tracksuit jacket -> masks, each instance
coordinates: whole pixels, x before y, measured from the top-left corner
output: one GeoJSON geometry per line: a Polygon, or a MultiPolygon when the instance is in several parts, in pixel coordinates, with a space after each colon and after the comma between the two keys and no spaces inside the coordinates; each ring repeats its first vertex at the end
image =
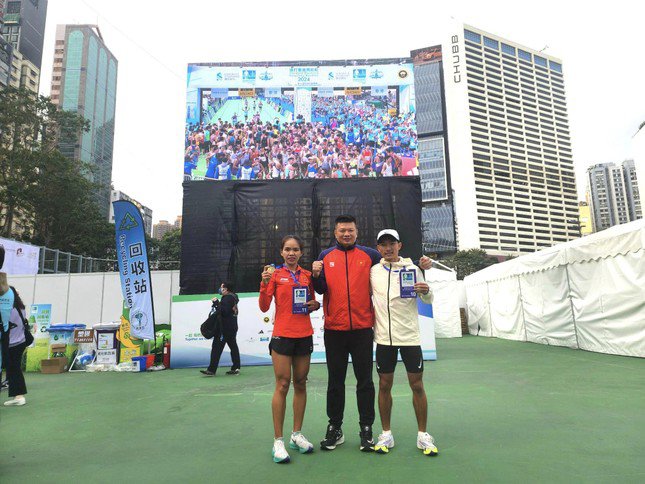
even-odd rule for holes
{"type": "MultiPolygon", "coordinates": [[[[371,268],[371,283],[375,313],[375,342],[382,345],[395,346],[421,346],[419,327],[417,303],[417,298],[400,298],[400,279],[399,274],[402,269],[416,269],[416,282],[424,281],[423,272],[409,258],[399,258],[398,262],[388,262],[384,259],[371,268]]],[[[430,291],[427,295],[417,294],[425,304],[431,304],[433,300],[433,295],[430,291]]]]}
{"type": "Polygon", "coordinates": [[[345,331],[372,328],[374,323],[374,313],[369,291],[370,277],[370,268],[381,260],[381,255],[374,249],[367,247],[356,245],[346,248],[338,244],[322,252],[317,260],[323,261],[323,270],[319,277],[313,279],[314,287],[319,294],[323,294],[324,326],[325,330],[334,330],[345,331]]]}

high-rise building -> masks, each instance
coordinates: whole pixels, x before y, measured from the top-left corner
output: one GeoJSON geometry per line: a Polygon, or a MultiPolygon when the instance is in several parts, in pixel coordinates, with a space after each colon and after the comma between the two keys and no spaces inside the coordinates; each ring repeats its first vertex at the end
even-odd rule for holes
{"type": "MultiPolygon", "coordinates": [[[[417,66],[425,60],[419,52],[437,50],[432,48],[412,52],[415,74],[420,171],[425,201],[428,183],[442,192],[443,201],[424,204],[424,223],[444,225],[442,217],[450,219],[450,211],[454,210],[456,245],[458,249],[481,248],[494,255],[529,252],[577,237],[578,207],[562,63],[559,59],[468,25],[454,24],[444,38],[440,55],[435,55],[434,67],[417,66]]],[[[424,247],[447,245],[444,237],[431,231],[424,231],[424,247]]],[[[431,52],[424,56],[427,66],[434,65],[431,52]]]]}
{"type": "Polygon", "coordinates": [[[115,112],[118,62],[105,44],[98,26],[94,25],[57,25],[51,92],[51,100],[64,110],[77,112],[90,122],[90,130],[81,134],[77,140],[59,145],[60,151],[67,156],[87,163],[90,169],[88,176],[100,186],[95,195],[96,202],[105,217],[109,217],[111,175],[112,171],[115,112]]]}
{"type": "Polygon", "coordinates": [[[32,62],[27,59],[17,50],[13,49],[11,60],[10,76],[8,85],[14,88],[24,88],[34,93],[38,92],[40,76],[40,71],[32,62]]]}
{"type": "Polygon", "coordinates": [[[153,232],[153,237],[158,240],[161,240],[165,234],[177,228],[172,224],[171,224],[166,220],[160,220],[159,223],[154,225],[153,232]]]}
{"type": "Polygon", "coordinates": [[[411,51],[414,68],[416,116],[418,138],[419,172],[421,180],[423,249],[425,253],[434,253],[438,254],[455,252],[457,245],[455,227],[454,200],[450,182],[449,154],[445,115],[444,77],[441,45],[411,51]]]}
{"type": "Polygon", "coordinates": [[[635,164],[635,160],[626,160],[622,163],[628,209],[630,220],[635,220],[643,218],[642,207],[637,172],[635,164]]]}
{"type": "Polygon", "coordinates": [[[11,85],[11,77],[13,58],[13,46],[3,38],[3,37],[0,33],[0,89],[11,85]]]}
{"type": "Polygon", "coordinates": [[[131,202],[138,208],[144,221],[145,231],[148,235],[152,236],[153,232],[153,227],[152,210],[126,194],[118,190],[111,190],[110,207],[110,212],[109,219],[110,223],[114,223],[115,219],[114,209],[112,203],[116,201],[123,200],[131,202]]]}
{"type": "Polygon", "coordinates": [[[0,87],[9,86],[16,88],[25,88],[35,93],[39,91],[40,71],[47,6],[47,0],[42,1],[36,0],[8,1],[0,0],[0,87]]]}
{"type": "Polygon", "coordinates": [[[14,49],[18,51],[40,71],[42,59],[45,28],[48,0],[4,0],[4,14],[2,20],[2,34],[6,41],[13,45],[14,49]]]}
{"type": "Polygon", "coordinates": [[[588,202],[584,201],[579,201],[579,228],[580,236],[585,236],[593,233],[593,225],[592,221],[591,212],[588,202]]]}
{"type": "Polygon", "coordinates": [[[633,137],[633,141],[632,143],[636,175],[639,188],[639,193],[645,194],[645,121],[640,124],[637,132],[633,137]]]}
{"type": "Polygon", "coordinates": [[[626,223],[642,217],[642,211],[635,168],[633,160],[627,160],[621,166],[613,163],[604,163],[591,166],[587,169],[587,188],[591,209],[594,231],[600,231],[615,225],[626,223]]]}

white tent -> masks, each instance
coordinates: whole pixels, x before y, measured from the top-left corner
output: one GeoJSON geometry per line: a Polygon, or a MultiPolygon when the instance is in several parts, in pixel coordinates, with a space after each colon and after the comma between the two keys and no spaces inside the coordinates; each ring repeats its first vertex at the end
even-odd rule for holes
{"type": "Polygon", "coordinates": [[[426,281],[431,288],[434,297],[432,307],[435,330],[435,336],[438,338],[450,338],[462,336],[459,309],[458,292],[456,276],[455,272],[433,268],[425,272],[426,281]]]}
{"type": "Polygon", "coordinates": [[[492,266],[465,278],[470,333],[487,336],[583,349],[596,352],[645,357],[645,219],[629,223],[492,266]]]}

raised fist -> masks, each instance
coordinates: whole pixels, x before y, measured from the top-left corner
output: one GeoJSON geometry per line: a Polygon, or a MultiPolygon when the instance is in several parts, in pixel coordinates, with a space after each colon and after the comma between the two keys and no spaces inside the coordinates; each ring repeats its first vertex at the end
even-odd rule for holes
{"type": "Polygon", "coordinates": [[[321,261],[314,261],[312,265],[312,273],[313,277],[319,277],[323,269],[323,262],[321,261]]]}

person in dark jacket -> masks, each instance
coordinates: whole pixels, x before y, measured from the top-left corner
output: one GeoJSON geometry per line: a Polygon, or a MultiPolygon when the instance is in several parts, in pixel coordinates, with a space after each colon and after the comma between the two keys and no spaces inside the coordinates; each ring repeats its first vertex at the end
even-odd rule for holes
{"type": "Polygon", "coordinates": [[[221,284],[219,291],[222,296],[219,306],[219,310],[221,313],[221,325],[220,330],[213,339],[210,362],[209,367],[205,370],[200,370],[202,374],[209,376],[215,376],[224,347],[228,345],[230,350],[232,362],[232,366],[230,370],[225,373],[228,375],[239,375],[241,367],[239,349],[236,340],[238,328],[237,318],[239,297],[234,293],[233,285],[229,281],[221,284]]]}

